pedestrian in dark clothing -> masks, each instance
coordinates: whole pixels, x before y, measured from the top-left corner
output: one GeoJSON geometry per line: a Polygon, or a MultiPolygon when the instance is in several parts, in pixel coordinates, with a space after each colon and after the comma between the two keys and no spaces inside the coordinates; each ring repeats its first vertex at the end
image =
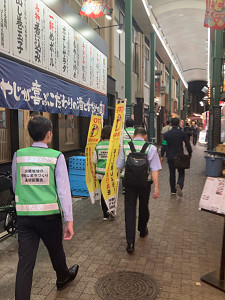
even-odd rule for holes
{"type": "MultiPolygon", "coordinates": [[[[131,174],[132,178],[132,182],[129,182],[128,174],[127,174],[125,169],[125,223],[126,231],[127,247],[126,249],[128,253],[132,253],[134,250],[136,227],[136,212],[137,200],[139,197],[139,208],[138,225],[138,229],[140,233],[140,237],[144,238],[148,234],[148,230],[147,225],[149,218],[149,207],[148,209],[151,186],[151,181],[149,177],[149,171],[144,179],[135,172],[131,174]]],[[[127,163],[128,158],[131,151],[133,152],[131,153],[144,151],[143,148],[144,146],[148,168],[147,166],[147,172],[150,168],[152,177],[155,187],[153,196],[156,200],[159,196],[158,177],[158,172],[161,168],[161,165],[157,151],[157,148],[153,145],[149,144],[145,142],[147,138],[147,131],[143,128],[139,127],[135,129],[133,141],[131,143],[134,147],[134,152],[132,151],[132,147],[129,143],[125,143],[122,148],[116,162],[118,169],[122,169],[127,163]]],[[[143,164],[139,164],[138,168],[141,172],[141,176],[144,173],[143,164]]]]}
{"type": "Polygon", "coordinates": [[[192,130],[193,138],[193,145],[196,145],[198,137],[198,131],[199,133],[198,126],[196,125],[192,127],[194,128],[192,130]]]}
{"type": "Polygon", "coordinates": [[[192,135],[192,131],[188,123],[186,123],[184,129],[184,130],[187,134],[188,139],[190,142],[190,138],[192,135]]]}
{"type": "Polygon", "coordinates": [[[181,197],[183,193],[182,194],[183,185],[184,187],[185,170],[181,169],[178,169],[178,175],[179,173],[177,184],[176,183],[176,170],[174,166],[174,156],[177,154],[182,154],[184,153],[183,146],[183,141],[190,157],[192,153],[192,149],[187,135],[185,132],[178,128],[179,126],[179,119],[174,117],[171,121],[172,130],[169,131],[164,134],[164,137],[162,145],[161,154],[161,161],[162,163],[165,152],[167,153],[167,160],[169,168],[170,174],[170,180],[171,194],[176,194],[176,193],[181,197]]]}

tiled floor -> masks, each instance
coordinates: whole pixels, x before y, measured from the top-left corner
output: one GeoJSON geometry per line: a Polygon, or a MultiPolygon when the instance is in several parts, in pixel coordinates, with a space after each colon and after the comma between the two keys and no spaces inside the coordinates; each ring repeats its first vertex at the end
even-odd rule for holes
{"type": "MultiPolygon", "coordinates": [[[[71,282],[68,287],[61,292],[57,292],[55,284],[55,275],[46,250],[41,243],[33,278],[32,300],[50,299],[89,299],[95,300],[100,299],[95,292],[94,286],[98,279],[108,273],[120,271],[134,271],[148,274],[157,280],[161,288],[158,300],[174,299],[181,300],[225,300],[225,293],[201,281],[201,285],[196,285],[200,280],[201,276],[215,270],[219,270],[222,242],[223,218],[198,210],[198,205],[205,179],[205,169],[204,148],[200,146],[195,146],[192,161],[191,169],[187,170],[183,198],[178,199],[170,194],[167,163],[163,162],[163,169],[160,173],[159,179],[160,185],[160,199],[150,199],[150,208],[149,235],[142,240],[137,233],[134,255],[130,255],[125,251],[126,246],[124,226],[124,216],[123,195],[119,194],[119,203],[118,214],[115,221],[103,222],[99,203],[92,205],[89,199],[80,199],[74,200],[75,235],[72,241],[64,242],[67,259],[69,267],[77,262],[80,266],[80,270],[75,281],[71,282]]],[[[17,258],[17,242],[15,238],[11,237],[0,243],[0,300],[13,299],[17,258]]]]}

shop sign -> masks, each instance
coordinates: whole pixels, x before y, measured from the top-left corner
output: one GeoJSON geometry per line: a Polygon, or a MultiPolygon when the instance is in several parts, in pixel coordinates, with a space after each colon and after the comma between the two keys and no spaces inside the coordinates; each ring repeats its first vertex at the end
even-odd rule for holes
{"type": "Polygon", "coordinates": [[[155,97],[159,97],[160,95],[160,78],[156,78],[155,81],[155,97]]]}
{"type": "Polygon", "coordinates": [[[80,15],[83,15],[91,18],[94,19],[98,18],[102,16],[110,13],[110,11],[109,0],[84,0],[80,11],[80,15]]]}
{"type": "Polygon", "coordinates": [[[107,57],[51,10],[40,0],[0,0],[0,52],[16,58],[31,65],[48,71],[55,75],[57,75],[103,94],[107,95],[107,57]]]}
{"type": "Polygon", "coordinates": [[[82,116],[89,117],[94,113],[103,114],[104,118],[108,118],[108,110],[107,97],[101,94],[86,89],[74,84],[72,84],[41,72],[3,58],[0,58],[0,107],[3,107],[13,109],[19,109],[36,111],[68,115],[82,116]]]}
{"type": "Polygon", "coordinates": [[[211,29],[220,30],[224,28],[225,28],[225,1],[223,0],[206,0],[206,9],[204,23],[204,27],[213,28],[211,29]]]}
{"type": "Polygon", "coordinates": [[[207,177],[200,200],[199,207],[200,211],[202,209],[212,212],[225,215],[225,203],[224,199],[225,195],[225,179],[217,177],[218,178],[208,177],[207,177]]]}

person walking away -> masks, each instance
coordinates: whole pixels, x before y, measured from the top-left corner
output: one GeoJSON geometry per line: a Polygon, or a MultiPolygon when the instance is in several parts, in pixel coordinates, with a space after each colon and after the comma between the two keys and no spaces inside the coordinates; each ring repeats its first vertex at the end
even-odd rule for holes
{"type": "Polygon", "coordinates": [[[134,132],[133,141],[124,144],[124,146],[120,151],[117,161],[117,167],[121,170],[125,165],[125,222],[127,246],[126,251],[130,253],[134,252],[136,224],[136,214],[137,198],[139,198],[138,230],[140,233],[140,237],[144,238],[148,233],[147,225],[149,218],[149,207],[148,207],[152,181],[149,180],[149,168],[151,171],[153,180],[155,187],[153,198],[159,198],[158,176],[158,172],[161,168],[161,165],[157,151],[157,148],[153,145],[146,143],[147,133],[145,128],[137,127],[134,132]]]}
{"type": "Polygon", "coordinates": [[[161,131],[162,136],[163,138],[163,135],[167,132],[172,129],[171,125],[169,124],[171,124],[170,120],[167,120],[166,122],[166,126],[163,127],[161,131]]]}
{"type": "MultiPolygon", "coordinates": [[[[101,185],[101,182],[105,174],[107,158],[109,149],[109,142],[111,134],[112,129],[112,125],[106,125],[102,128],[101,137],[101,141],[97,144],[95,149],[93,153],[93,162],[96,166],[96,176],[100,183],[101,185]]],[[[115,216],[113,212],[108,213],[108,208],[102,193],[101,194],[101,205],[103,213],[103,220],[105,221],[109,220],[110,216],[112,218],[115,216]]]]}
{"type": "Polygon", "coordinates": [[[186,132],[189,142],[190,142],[190,138],[192,135],[192,131],[188,123],[186,123],[184,128],[184,132],[186,132]]]}
{"type": "Polygon", "coordinates": [[[62,243],[62,233],[63,229],[60,208],[62,208],[66,224],[64,232],[64,240],[71,240],[74,234],[73,227],[73,221],[72,204],[70,188],[65,158],[61,152],[51,149],[47,145],[52,141],[52,124],[50,120],[42,116],[37,116],[30,120],[28,124],[28,131],[34,142],[31,147],[20,149],[14,154],[12,165],[12,174],[16,205],[19,249],[18,251],[19,257],[16,279],[15,300],[29,300],[31,292],[33,271],[39,245],[40,239],[42,239],[49,253],[50,258],[57,277],[56,284],[58,290],[62,289],[66,284],[75,279],[79,266],[75,265],[68,269],[62,243]]]}
{"type": "Polygon", "coordinates": [[[196,145],[198,137],[199,131],[198,126],[195,124],[193,127],[192,133],[193,135],[193,145],[196,145]]]}
{"type": "Polygon", "coordinates": [[[162,163],[165,152],[167,153],[167,160],[169,168],[170,176],[170,183],[171,193],[172,195],[177,193],[180,198],[183,194],[182,190],[184,185],[185,171],[184,169],[178,169],[178,180],[176,185],[176,170],[174,166],[174,156],[177,154],[183,154],[184,152],[183,145],[183,141],[190,157],[191,157],[192,153],[192,149],[187,134],[179,128],[179,119],[174,117],[171,121],[172,130],[169,131],[164,134],[164,138],[162,143],[161,154],[161,161],[162,163]]]}
{"type": "MultiPolygon", "coordinates": [[[[125,126],[123,134],[123,144],[132,140],[133,138],[134,130],[135,132],[134,125],[134,120],[130,118],[128,118],[125,122],[125,126]]],[[[121,193],[125,194],[125,190],[124,177],[125,170],[123,169],[121,172],[122,184],[123,192],[121,193]]]]}

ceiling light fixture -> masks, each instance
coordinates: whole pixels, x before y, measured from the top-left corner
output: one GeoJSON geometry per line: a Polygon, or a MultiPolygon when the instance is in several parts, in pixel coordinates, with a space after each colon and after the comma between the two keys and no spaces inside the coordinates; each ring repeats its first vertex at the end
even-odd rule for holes
{"type": "Polygon", "coordinates": [[[98,26],[97,28],[94,28],[94,30],[99,30],[100,31],[101,29],[112,28],[110,27],[115,27],[119,26],[119,28],[117,30],[118,33],[121,34],[122,34],[123,30],[122,32],[123,26],[123,24],[114,24],[116,25],[111,25],[102,27],[98,26]]]}
{"type": "Polygon", "coordinates": [[[112,14],[113,10],[114,9],[110,8],[110,12],[104,16],[107,18],[105,19],[112,20],[112,14]]]}
{"type": "Polygon", "coordinates": [[[165,43],[165,42],[161,36],[159,32],[159,31],[155,25],[156,24],[152,24],[153,27],[156,33],[165,49],[173,64],[183,83],[186,88],[188,88],[188,84],[187,83],[184,79],[183,75],[182,75],[180,70],[175,62],[174,58],[173,57],[165,43]]]}
{"type": "Polygon", "coordinates": [[[117,28],[117,33],[122,34],[122,24],[120,24],[118,30],[117,28]]]}

